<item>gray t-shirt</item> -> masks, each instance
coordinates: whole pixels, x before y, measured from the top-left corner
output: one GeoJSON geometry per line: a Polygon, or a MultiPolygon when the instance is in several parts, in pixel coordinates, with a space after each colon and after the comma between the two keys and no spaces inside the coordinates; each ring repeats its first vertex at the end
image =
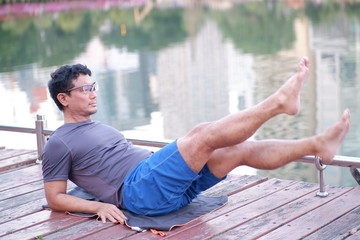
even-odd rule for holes
{"type": "Polygon", "coordinates": [[[43,161],[43,172],[44,182],[60,180],[70,180],[83,189],[105,202],[114,204],[121,207],[122,206],[121,189],[125,178],[128,174],[138,163],[152,154],[149,150],[137,147],[128,142],[119,131],[111,127],[96,121],[89,120],[84,122],[74,123],[68,123],[63,125],[53,132],[45,146],[42,157],[43,161]]]}

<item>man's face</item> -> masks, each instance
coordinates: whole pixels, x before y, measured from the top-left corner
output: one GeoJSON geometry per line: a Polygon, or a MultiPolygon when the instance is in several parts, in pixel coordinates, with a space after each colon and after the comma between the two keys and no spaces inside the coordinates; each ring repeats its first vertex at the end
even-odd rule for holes
{"type": "Polygon", "coordinates": [[[96,91],[88,91],[84,92],[84,88],[79,86],[93,85],[94,83],[89,75],[80,74],[78,78],[72,81],[74,86],[70,92],[70,96],[66,94],[64,97],[65,101],[64,108],[64,114],[68,117],[76,121],[76,122],[85,120],[90,118],[91,115],[97,112],[96,95],[96,91]]]}

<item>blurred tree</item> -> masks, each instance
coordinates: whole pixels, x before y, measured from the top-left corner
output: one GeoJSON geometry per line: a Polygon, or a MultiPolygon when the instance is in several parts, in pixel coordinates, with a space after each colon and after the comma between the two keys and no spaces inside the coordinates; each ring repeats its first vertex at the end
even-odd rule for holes
{"type": "Polygon", "coordinates": [[[60,17],[54,19],[52,15],[42,15],[41,18],[29,19],[24,19],[10,20],[0,23],[0,52],[0,71],[10,71],[14,66],[36,63],[43,67],[48,66],[54,66],[63,64],[64,62],[68,62],[76,56],[83,52],[86,45],[93,35],[98,34],[99,24],[92,25],[91,14],[86,12],[78,16],[67,19],[65,17],[74,15],[70,13],[62,13],[60,17]]]}
{"type": "Polygon", "coordinates": [[[19,20],[9,20],[1,23],[0,28],[0,67],[0,71],[9,71],[12,66],[14,66],[26,64],[33,63],[34,57],[38,54],[35,48],[30,46],[35,44],[39,41],[39,37],[33,33],[37,30],[29,21],[24,19],[19,20]]]}
{"type": "Polygon", "coordinates": [[[156,51],[175,43],[183,41],[187,37],[187,33],[185,29],[183,18],[183,9],[163,9],[153,8],[151,12],[138,24],[135,23],[134,16],[132,10],[114,10],[110,12],[110,18],[115,25],[113,27],[113,31],[103,35],[102,38],[107,45],[114,45],[120,48],[125,47],[131,51],[145,50],[152,51],[156,51]],[[126,27],[126,35],[121,35],[121,26],[126,27]]]}
{"type": "Polygon", "coordinates": [[[356,2],[352,3],[342,3],[335,1],[329,1],[319,4],[320,3],[315,3],[308,1],[310,2],[306,2],[305,9],[305,14],[311,21],[315,26],[320,25],[332,25],[334,21],[337,17],[347,17],[354,18],[360,21],[360,3],[356,2]]]}
{"type": "Polygon", "coordinates": [[[305,13],[306,15],[311,21],[315,26],[317,26],[321,24],[324,25],[328,24],[328,25],[333,23],[334,19],[343,9],[337,2],[331,1],[326,2],[326,4],[321,4],[315,3],[308,1],[310,2],[306,2],[305,7],[305,13]]]}
{"type": "Polygon", "coordinates": [[[293,30],[293,24],[295,16],[291,10],[284,8],[283,3],[271,2],[251,2],[253,3],[240,4],[236,5],[227,11],[214,11],[210,14],[217,22],[225,38],[230,39],[234,44],[238,48],[244,52],[261,55],[266,54],[273,54],[282,49],[291,47],[295,37],[293,30]]]}

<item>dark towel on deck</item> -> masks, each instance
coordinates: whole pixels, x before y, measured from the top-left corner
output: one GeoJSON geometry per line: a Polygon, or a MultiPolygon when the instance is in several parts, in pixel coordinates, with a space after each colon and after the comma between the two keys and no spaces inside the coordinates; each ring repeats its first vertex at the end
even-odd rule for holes
{"type": "MultiPolygon", "coordinates": [[[[174,212],[169,213],[164,215],[156,216],[148,216],[138,215],[123,209],[120,209],[128,219],[126,222],[128,226],[134,229],[140,228],[139,230],[155,229],[161,231],[168,231],[172,229],[177,226],[181,226],[186,224],[191,221],[215,210],[221,207],[227,203],[227,196],[211,197],[200,195],[193,200],[190,204],[174,212]]],[[[76,187],[67,194],[71,195],[88,200],[97,201],[100,200],[88,193],[79,187],[76,187]]],[[[70,213],[74,215],[89,217],[97,216],[92,214],[76,213],[70,213]]]]}

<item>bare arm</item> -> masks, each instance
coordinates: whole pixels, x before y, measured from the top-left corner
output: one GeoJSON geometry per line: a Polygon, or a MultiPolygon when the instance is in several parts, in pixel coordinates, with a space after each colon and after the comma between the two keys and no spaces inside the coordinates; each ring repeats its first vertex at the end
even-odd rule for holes
{"type": "Polygon", "coordinates": [[[113,223],[120,222],[122,225],[127,218],[115,205],[101,202],[85,200],[83,199],[66,194],[67,182],[62,180],[60,181],[52,181],[44,183],[46,198],[50,207],[56,211],[66,211],[88,213],[97,214],[101,219],[104,224],[108,218],[113,223]]]}

